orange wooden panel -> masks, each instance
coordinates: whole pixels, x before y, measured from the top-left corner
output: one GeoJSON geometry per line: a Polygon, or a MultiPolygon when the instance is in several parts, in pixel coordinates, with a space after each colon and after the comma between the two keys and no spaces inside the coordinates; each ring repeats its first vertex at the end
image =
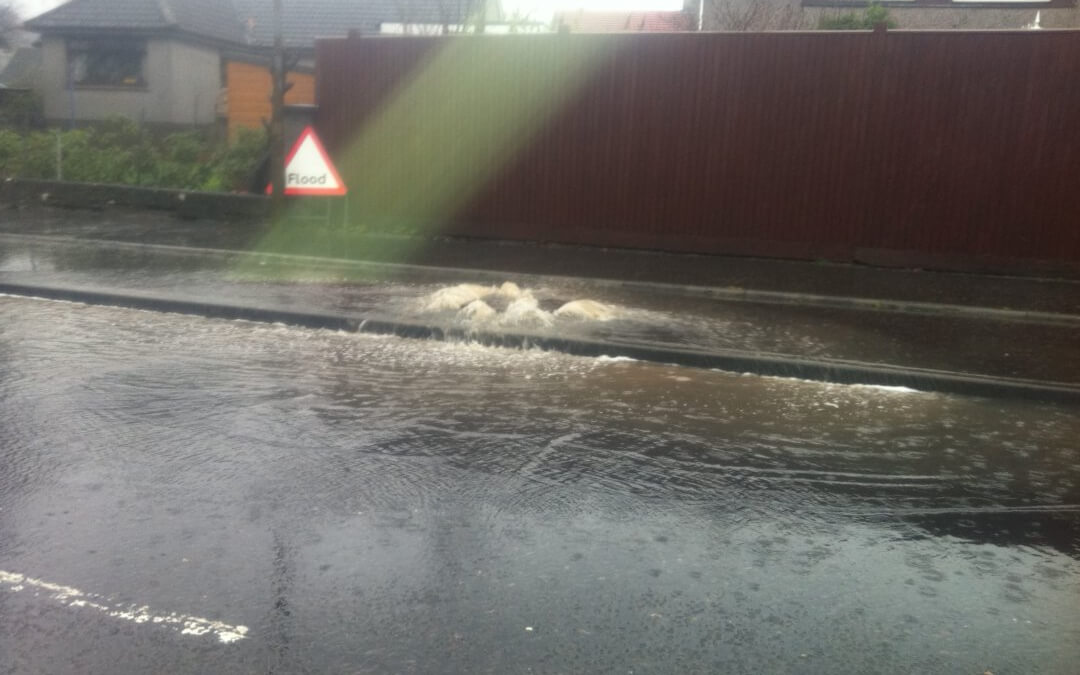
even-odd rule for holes
{"type": "MultiPolygon", "coordinates": [[[[239,128],[261,128],[264,120],[269,120],[271,113],[270,99],[272,84],[269,70],[262,66],[235,61],[227,63],[227,114],[229,134],[230,138],[234,137],[239,128]]],[[[286,104],[313,104],[315,100],[315,79],[313,75],[305,73],[291,73],[288,80],[294,85],[286,96],[286,104]]]]}

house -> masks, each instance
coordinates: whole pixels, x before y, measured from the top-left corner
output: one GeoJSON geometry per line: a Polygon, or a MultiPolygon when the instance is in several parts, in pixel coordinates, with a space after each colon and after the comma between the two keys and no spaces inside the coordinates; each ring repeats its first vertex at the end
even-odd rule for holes
{"type": "MultiPolygon", "coordinates": [[[[900,29],[1023,29],[1031,25],[1039,12],[1042,28],[1080,28],[1080,14],[1075,0],[882,0],[882,4],[900,29]]],[[[697,15],[702,31],[754,31],[815,29],[822,18],[846,13],[863,11],[867,6],[866,0],[687,0],[687,10],[697,15]]]]}
{"type": "MultiPolygon", "coordinates": [[[[273,42],[273,0],[72,0],[25,23],[27,28],[41,35],[41,70],[36,87],[42,96],[46,121],[55,124],[80,124],[122,114],[142,123],[168,128],[223,125],[232,133],[242,127],[258,127],[270,114],[270,52],[273,42]]],[[[463,25],[470,7],[479,7],[481,1],[437,0],[283,0],[282,29],[285,45],[298,59],[287,103],[314,103],[314,43],[319,37],[342,37],[351,32],[378,34],[383,24],[463,25]]]]}

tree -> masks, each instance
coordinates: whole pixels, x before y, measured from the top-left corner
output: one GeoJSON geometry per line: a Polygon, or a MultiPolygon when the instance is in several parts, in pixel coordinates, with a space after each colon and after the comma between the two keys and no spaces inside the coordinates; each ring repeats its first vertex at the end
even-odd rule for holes
{"type": "Polygon", "coordinates": [[[290,69],[286,61],[282,27],[282,0],[273,0],[273,13],[274,37],[271,71],[272,82],[271,105],[272,110],[268,133],[268,141],[270,148],[271,196],[271,220],[276,226],[284,220],[286,207],[285,190],[285,163],[284,112],[285,94],[290,86],[287,81],[287,75],[290,69]]]}
{"type": "Polygon", "coordinates": [[[12,34],[21,27],[21,20],[17,11],[11,3],[0,3],[0,49],[8,49],[12,47],[11,42],[12,34]]]}

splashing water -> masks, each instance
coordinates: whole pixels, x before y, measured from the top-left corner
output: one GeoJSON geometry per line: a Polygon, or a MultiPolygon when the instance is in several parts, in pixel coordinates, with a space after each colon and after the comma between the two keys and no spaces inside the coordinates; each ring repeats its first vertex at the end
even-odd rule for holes
{"type": "Polygon", "coordinates": [[[500,287],[497,293],[503,297],[514,299],[522,297],[527,294],[529,294],[529,292],[523,290],[516,284],[512,282],[504,282],[500,287]]]}
{"type": "Polygon", "coordinates": [[[613,307],[593,300],[576,300],[567,303],[554,312],[555,317],[563,317],[584,320],[591,320],[606,321],[615,317],[615,312],[613,307]]]}
{"type": "Polygon", "coordinates": [[[548,327],[554,324],[553,314],[540,308],[537,300],[530,295],[524,295],[513,301],[499,319],[500,324],[506,326],[525,326],[548,327]]]}
{"type": "Polygon", "coordinates": [[[449,310],[455,310],[474,302],[485,298],[498,292],[495,287],[487,287],[476,284],[461,284],[454,286],[440,289],[428,296],[425,306],[425,311],[434,312],[449,310]]]}
{"type": "Polygon", "coordinates": [[[523,289],[513,282],[506,282],[499,286],[488,286],[466,283],[439,289],[422,299],[422,312],[427,313],[441,313],[455,311],[457,319],[474,324],[495,324],[505,327],[523,327],[546,328],[553,326],[557,319],[579,321],[608,321],[617,317],[619,313],[616,307],[593,300],[581,299],[562,303],[553,312],[544,309],[532,290],[523,289]]]}
{"type": "Polygon", "coordinates": [[[460,310],[459,315],[463,318],[475,321],[486,321],[495,317],[498,313],[493,308],[484,301],[479,299],[471,302],[460,310]]]}

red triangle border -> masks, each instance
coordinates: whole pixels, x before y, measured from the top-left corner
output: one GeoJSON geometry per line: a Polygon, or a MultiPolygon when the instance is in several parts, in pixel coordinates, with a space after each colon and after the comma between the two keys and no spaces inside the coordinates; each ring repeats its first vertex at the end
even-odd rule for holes
{"type": "MultiPolygon", "coordinates": [[[[305,141],[310,137],[314,143],[317,151],[329,170],[339,187],[335,188],[285,188],[285,195],[290,196],[343,196],[347,194],[347,188],[330,158],[313,127],[309,125],[301,133],[285,160],[285,167],[289,165],[305,141]]],[[[272,194],[272,183],[266,187],[266,194],[272,194]]]]}

